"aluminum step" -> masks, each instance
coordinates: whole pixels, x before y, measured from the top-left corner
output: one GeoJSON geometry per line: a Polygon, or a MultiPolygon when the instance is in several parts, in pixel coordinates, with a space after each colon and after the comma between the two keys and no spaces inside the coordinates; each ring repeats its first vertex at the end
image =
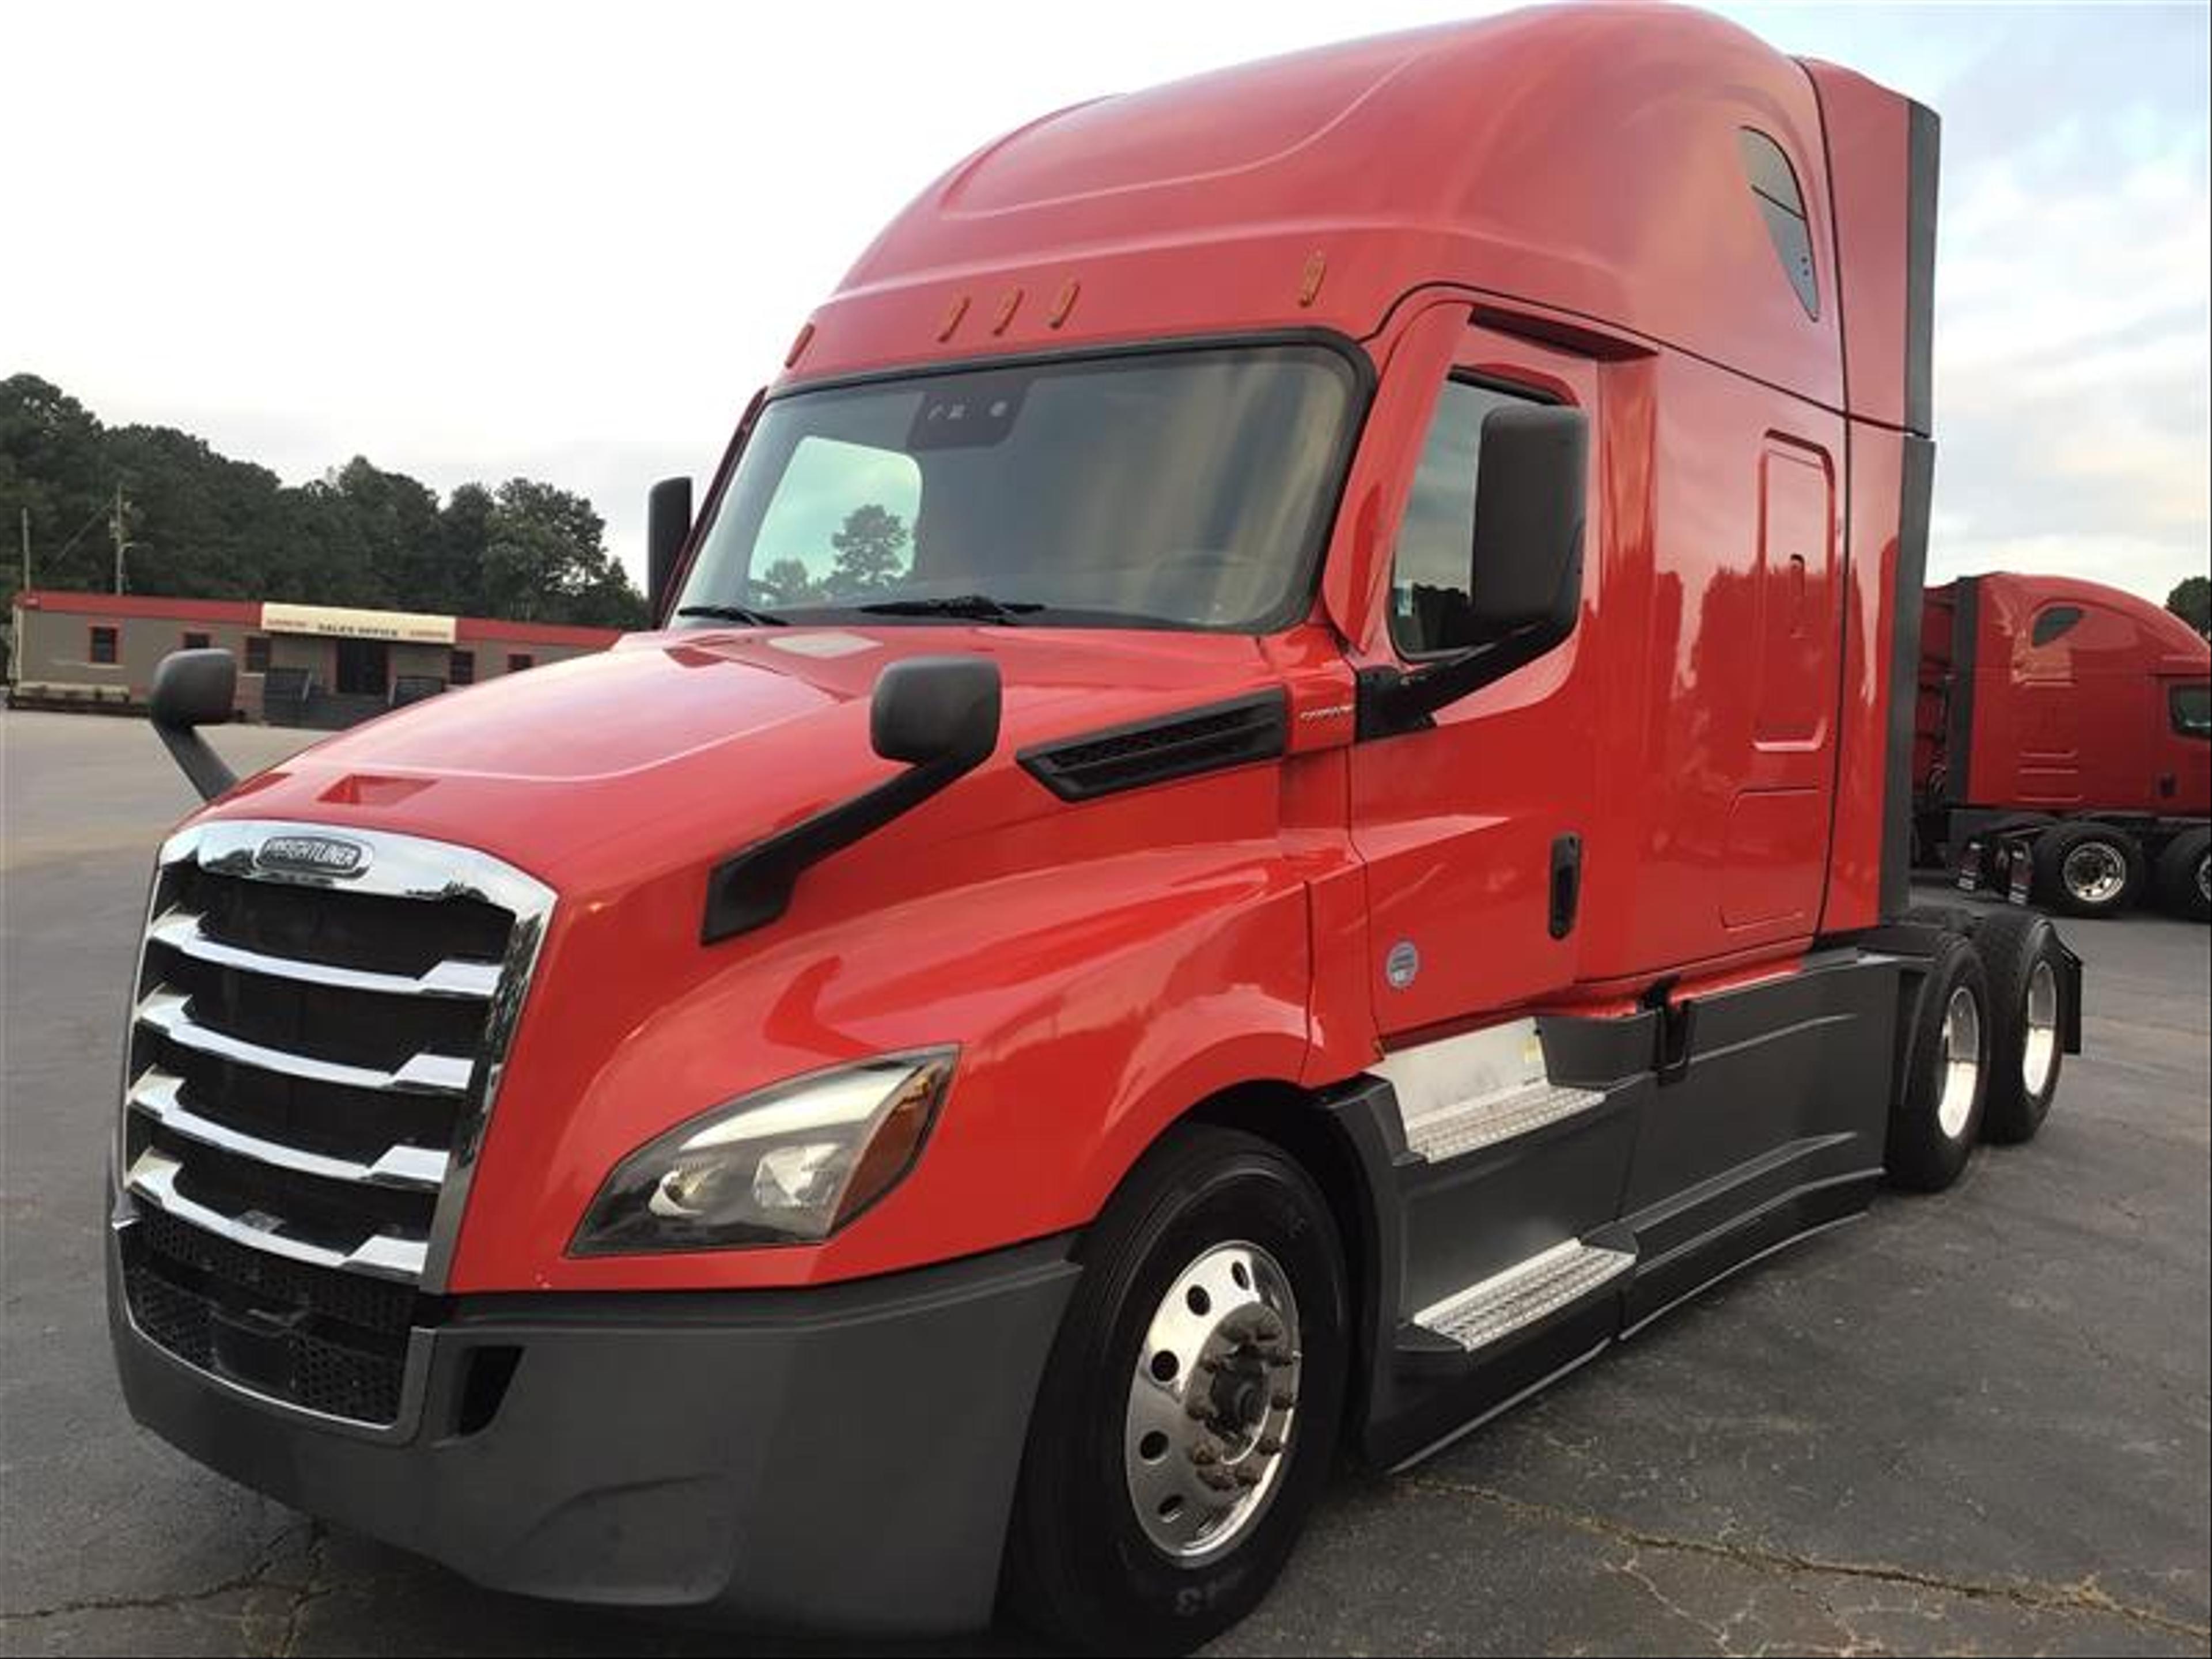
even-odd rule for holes
{"type": "Polygon", "coordinates": [[[1604,1093],[1538,1079],[1444,1105],[1419,1116],[1408,1116],[1404,1126],[1408,1150],[1430,1163],[1440,1162],[1507,1140],[1595,1108],[1604,1103],[1604,1093]]]}
{"type": "Polygon", "coordinates": [[[1474,1352],[1594,1292],[1635,1265],[1634,1254],[1570,1240],[1436,1303],[1416,1315],[1413,1323],[1474,1352]]]}
{"type": "Polygon", "coordinates": [[[1372,1068],[1394,1088],[1408,1152],[1431,1164],[1449,1159],[1522,1135],[1603,1104],[1604,1092],[1551,1082],[1540,1023],[1523,1018],[1393,1051],[1372,1068]]]}

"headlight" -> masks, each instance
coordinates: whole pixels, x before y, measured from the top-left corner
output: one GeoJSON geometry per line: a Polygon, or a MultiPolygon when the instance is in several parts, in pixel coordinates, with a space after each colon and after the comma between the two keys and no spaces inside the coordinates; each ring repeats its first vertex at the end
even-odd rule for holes
{"type": "Polygon", "coordinates": [[[918,1155],[953,1071],[954,1050],[942,1049],[889,1056],[816,1073],[748,1095],[681,1125],[623,1160],[594,1199],[571,1247],[575,1255],[601,1255],[820,1241],[834,1233],[904,1177],[918,1155]]]}

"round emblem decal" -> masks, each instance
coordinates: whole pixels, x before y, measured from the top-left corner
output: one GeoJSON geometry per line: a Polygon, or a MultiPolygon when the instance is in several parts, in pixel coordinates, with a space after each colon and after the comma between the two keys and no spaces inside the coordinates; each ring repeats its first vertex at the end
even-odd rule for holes
{"type": "Polygon", "coordinates": [[[1403,990],[1411,986],[1418,975],[1420,963],[1418,950],[1411,940],[1401,940],[1392,946],[1386,959],[1385,968],[1387,981],[1392,989],[1403,990]]]}

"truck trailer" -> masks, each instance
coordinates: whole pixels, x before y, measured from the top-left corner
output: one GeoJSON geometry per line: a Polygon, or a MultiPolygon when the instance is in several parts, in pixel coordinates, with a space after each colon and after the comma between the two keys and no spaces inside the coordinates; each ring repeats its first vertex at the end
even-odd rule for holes
{"type": "Polygon", "coordinates": [[[1908,892],[1920,603],[1933,459],[1929,375],[1938,123],[1906,98],[1692,11],[1541,9],[1328,48],[1062,110],[965,158],[897,216],[800,330],[694,510],[686,480],[653,491],[650,630],[608,652],[404,708],[239,782],[198,731],[230,703],[226,655],[179,653],[155,688],[154,726],[208,800],[159,851],[128,1033],[107,1245],[113,1351],[137,1419],[232,1479],[505,1590],[787,1628],[958,1633],[1005,1613],[1069,1644],[1112,1651],[1186,1650],[1234,1623],[1275,1580],[1340,1452],[1404,1468],[1771,1251],[1863,1212],[1880,1185],[1942,1188],[1984,1139],[2032,1137],[2079,1042],[2080,965],[2039,915],[1915,911],[1908,892]]]}
{"type": "Polygon", "coordinates": [[[1926,592],[1915,751],[1916,841],[1927,861],[1948,865],[1964,889],[1990,890],[2078,915],[2114,915],[2148,900],[2176,916],[2212,921],[2212,645],[2179,618],[2132,593],[2081,580],[1998,573],[1960,578],[1926,592]]]}

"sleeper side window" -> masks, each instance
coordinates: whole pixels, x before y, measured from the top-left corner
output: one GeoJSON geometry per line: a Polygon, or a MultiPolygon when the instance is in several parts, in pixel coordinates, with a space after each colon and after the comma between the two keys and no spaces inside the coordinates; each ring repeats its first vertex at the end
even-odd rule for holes
{"type": "Polygon", "coordinates": [[[1482,424],[1492,410],[1534,401],[1468,380],[1452,380],[1443,389],[1419,459],[1395,547],[1389,605],[1390,635],[1401,656],[1415,658],[1451,652],[1477,642],[1470,622],[1472,550],[1482,424]]]}
{"type": "Polygon", "coordinates": [[[2031,628],[2031,641],[2036,647],[2048,646],[2065,635],[2081,622],[2083,613],[2078,607],[2069,605],[2056,605],[2045,608],[2036,616],[2031,628]]]}
{"type": "Polygon", "coordinates": [[[1754,199],[1784,270],[1808,317],[1817,319],[1820,313],[1809,217],[1795,171],[1784,151],[1773,139],[1752,128],[1741,128],[1738,134],[1741,154],[1754,199]]]}

